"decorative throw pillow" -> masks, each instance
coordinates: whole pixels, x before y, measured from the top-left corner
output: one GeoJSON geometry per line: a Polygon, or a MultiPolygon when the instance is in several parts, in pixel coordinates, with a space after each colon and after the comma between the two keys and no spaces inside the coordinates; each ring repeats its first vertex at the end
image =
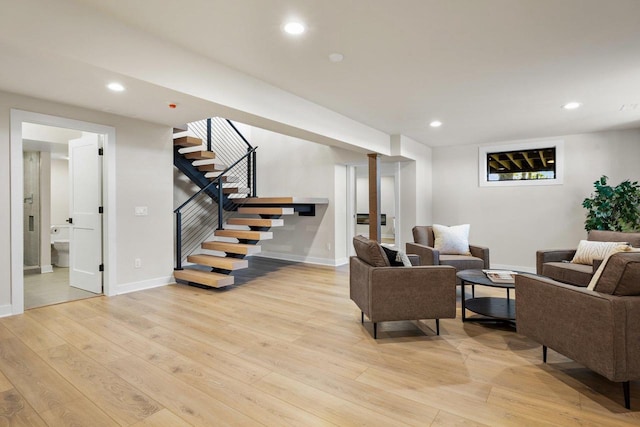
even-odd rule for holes
{"type": "Polygon", "coordinates": [[[410,260],[405,252],[399,250],[395,250],[388,247],[384,245],[381,245],[388,259],[391,266],[403,266],[408,267],[412,266],[410,260]]]}
{"type": "Polygon", "coordinates": [[[604,259],[607,254],[619,246],[625,247],[628,246],[628,242],[605,242],[581,240],[574,256],[571,262],[576,264],[593,265],[593,259],[604,259]]]}
{"type": "Polygon", "coordinates": [[[410,260],[407,254],[404,252],[400,250],[399,250],[397,255],[396,260],[400,259],[402,262],[403,266],[408,267],[412,267],[413,265],[410,260]]]}
{"type": "Polygon", "coordinates": [[[435,224],[432,226],[434,234],[434,248],[442,254],[461,255],[470,255],[469,244],[468,240],[470,225],[466,224],[448,227],[443,225],[435,224]]]}
{"type": "Polygon", "coordinates": [[[381,245],[388,259],[391,266],[403,266],[403,263],[396,260],[398,253],[399,252],[395,250],[388,247],[384,245],[381,245]]]}

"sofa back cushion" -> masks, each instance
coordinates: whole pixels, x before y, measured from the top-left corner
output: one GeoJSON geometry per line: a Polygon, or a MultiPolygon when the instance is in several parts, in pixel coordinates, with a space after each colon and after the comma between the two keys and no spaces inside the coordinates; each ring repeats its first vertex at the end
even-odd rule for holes
{"type": "Polygon", "coordinates": [[[613,242],[628,242],[631,246],[636,248],[640,247],[640,232],[620,232],[604,230],[591,230],[588,234],[588,241],[613,242]]]}
{"type": "Polygon", "coordinates": [[[424,245],[434,247],[434,235],[432,226],[415,226],[412,230],[415,243],[424,245]]]}
{"type": "Polygon", "coordinates": [[[594,287],[594,291],[608,294],[626,296],[636,296],[640,295],[640,252],[623,252],[614,254],[608,259],[600,277],[594,287]]]}
{"type": "Polygon", "coordinates": [[[368,239],[360,235],[353,238],[353,244],[357,255],[361,260],[374,267],[387,267],[391,265],[382,247],[375,241],[368,239]]]}

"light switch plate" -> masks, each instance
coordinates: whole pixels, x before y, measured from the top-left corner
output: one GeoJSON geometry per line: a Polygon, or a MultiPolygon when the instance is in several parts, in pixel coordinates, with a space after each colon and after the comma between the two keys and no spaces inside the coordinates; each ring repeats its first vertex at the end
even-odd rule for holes
{"type": "Polygon", "coordinates": [[[147,216],[148,214],[148,207],[144,206],[136,206],[135,209],[135,215],[138,216],[147,216]]]}

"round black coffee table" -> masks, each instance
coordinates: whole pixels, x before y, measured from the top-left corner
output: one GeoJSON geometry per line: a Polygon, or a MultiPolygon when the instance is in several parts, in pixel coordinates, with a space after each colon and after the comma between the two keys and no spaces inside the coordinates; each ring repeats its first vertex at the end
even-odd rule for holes
{"type": "Polygon", "coordinates": [[[482,270],[463,270],[457,273],[457,277],[461,279],[461,297],[462,321],[489,322],[503,321],[514,324],[516,319],[515,308],[515,300],[510,298],[510,290],[515,288],[515,285],[511,283],[495,283],[490,280],[482,270]],[[492,297],[475,297],[475,286],[477,285],[506,289],[506,298],[492,297]],[[472,298],[466,300],[465,285],[472,285],[472,298]],[[466,309],[482,316],[466,317],[466,309]]]}

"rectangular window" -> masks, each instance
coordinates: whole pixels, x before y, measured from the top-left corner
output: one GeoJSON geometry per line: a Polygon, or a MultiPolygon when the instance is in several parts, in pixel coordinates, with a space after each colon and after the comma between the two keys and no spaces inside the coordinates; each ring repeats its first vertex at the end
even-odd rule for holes
{"type": "Polygon", "coordinates": [[[539,149],[508,151],[492,152],[486,154],[487,181],[508,181],[531,180],[544,180],[556,178],[556,147],[550,147],[543,149],[539,149]]]}
{"type": "Polygon", "coordinates": [[[479,186],[531,185],[550,185],[562,183],[563,160],[563,141],[558,139],[553,141],[545,141],[486,147],[479,147],[479,186]]]}

